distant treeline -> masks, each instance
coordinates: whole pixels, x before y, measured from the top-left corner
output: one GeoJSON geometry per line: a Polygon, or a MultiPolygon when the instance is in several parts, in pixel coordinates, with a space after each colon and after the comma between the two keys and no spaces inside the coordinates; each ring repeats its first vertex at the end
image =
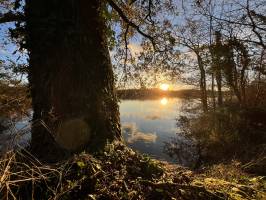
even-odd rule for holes
{"type": "Polygon", "coordinates": [[[158,89],[123,89],[117,91],[118,97],[121,99],[158,99],[164,97],[169,97],[190,98],[200,98],[200,91],[195,89],[174,90],[165,91],[158,89]]]}

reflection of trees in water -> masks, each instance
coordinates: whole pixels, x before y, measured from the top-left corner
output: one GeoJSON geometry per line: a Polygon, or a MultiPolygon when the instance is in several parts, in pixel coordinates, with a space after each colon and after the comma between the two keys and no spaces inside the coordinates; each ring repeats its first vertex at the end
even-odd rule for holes
{"type": "Polygon", "coordinates": [[[29,144],[31,136],[30,131],[31,123],[29,123],[30,118],[17,118],[13,119],[9,118],[1,118],[0,116],[0,155],[10,150],[23,148],[29,146],[29,144]]]}
{"type": "Polygon", "coordinates": [[[199,114],[200,110],[199,109],[200,104],[199,103],[196,99],[187,99],[183,101],[181,106],[180,111],[182,115],[176,118],[176,122],[177,130],[176,136],[171,138],[171,140],[164,143],[163,151],[172,158],[176,160],[176,162],[182,165],[194,168],[198,166],[200,159],[200,151],[198,147],[197,141],[195,140],[191,134],[189,127],[190,120],[199,114]]]}
{"type": "Polygon", "coordinates": [[[192,141],[190,139],[181,137],[177,134],[177,137],[172,138],[170,141],[171,142],[165,142],[164,149],[163,147],[164,152],[172,158],[176,160],[179,164],[193,168],[196,166],[199,155],[196,153],[197,148],[196,144],[192,141]]]}
{"type": "MultiPolygon", "coordinates": [[[[195,116],[199,114],[202,112],[200,108],[201,108],[200,99],[198,98],[182,98],[180,109],[180,111],[178,112],[182,113],[183,117],[185,116],[190,118],[195,116]]],[[[179,127],[179,117],[176,118],[177,123],[177,127],[179,127]]]]}

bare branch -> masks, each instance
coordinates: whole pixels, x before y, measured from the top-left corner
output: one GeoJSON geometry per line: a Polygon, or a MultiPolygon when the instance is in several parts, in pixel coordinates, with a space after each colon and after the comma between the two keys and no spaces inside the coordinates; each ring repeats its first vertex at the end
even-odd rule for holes
{"type": "MultiPolygon", "coordinates": [[[[202,14],[208,17],[212,17],[214,20],[219,21],[225,22],[230,24],[234,24],[244,26],[251,27],[252,29],[253,25],[251,24],[242,22],[234,21],[230,20],[225,18],[217,17],[215,15],[207,13],[204,13],[202,14]]],[[[262,31],[266,31],[266,29],[258,26],[255,23],[255,27],[258,29],[262,31]]]]}
{"type": "Polygon", "coordinates": [[[144,19],[146,19],[150,22],[151,22],[152,25],[154,25],[154,22],[151,16],[152,11],[150,10],[152,10],[152,6],[153,6],[152,0],[149,0],[148,8],[148,12],[144,19]]]}
{"type": "Polygon", "coordinates": [[[116,11],[125,23],[126,23],[133,28],[140,34],[146,38],[149,39],[153,46],[153,47],[155,51],[156,47],[155,42],[153,37],[143,32],[140,28],[140,27],[130,20],[129,19],[124,13],[118,5],[112,0],[107,0],[107,1],[112,8],[116,11]]]}
{"type": "Polygon", "coordinates": [[[130,5],[134,4],[137,0],[132,0],[130,3],[130,5]]]}
{"type": "Polygon", "coordinates": [[[124,35],[125,48],[125,52],[124,67],[124,72],[126,77],[125,77],[127,81],[127,67],[128,53],[128,46],[127,35],[129,30],[129,26],[127,23],[126,29],[124,35]]]}
{"type": "Polygon", "coordinates": [[[18,13],[8,12],[9,13],[1,14],[0,15],[0,24],[4,23],[13,22],[24,21],[25,19],[24,15],[22,13],[18,13]]]}
{"type": "Polygon", "coordinates": [[[246,11],[247,9],[247,14],[251,22],[252,26],[252,30],[258,38],[260,42],[260,44],[265,50],[266,48],[266,47],[263,41],[263,39],[261,35],[256,29],[257,28],[256,23],[255,23],[253,18],[251,14],[251,12],[249,6],[249,0],[247,0],[246,11]]]}

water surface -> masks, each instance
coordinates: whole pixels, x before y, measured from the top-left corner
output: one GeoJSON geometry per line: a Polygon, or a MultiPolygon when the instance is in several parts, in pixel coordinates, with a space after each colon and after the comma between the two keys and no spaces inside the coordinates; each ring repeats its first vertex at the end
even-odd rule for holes
{"type": "MultiPolygon", "coordinates": [[[[181,162],[165,153],[164,148],[166,144],[170,146],[173,139],[177,144],[185,141],[186,139],[180,135],[177,134],[179,131],[177,120],[181,115],[188,115],[184,108],[188,107],[186,99],[174,98],[163,98],[156,100],[123,100],[120,104],[120,115],[122,127],[122,132],[124,139],[129,146],[134,149],[147,154],[153,157],[168,161],[175,162],[181,162]]],[[[179,164],[190,165],[191,158],[186,159],[185,159],[179,164]]],[[[192,155],[197,152],[193,149],[188,149],[192,155]]]]}
{"type": "MultiPolygon", "coordinates": [[[[196,150],[189,146],[190,141],[183,137],[182,135],[178,134],[179,130],[179,125],[176,119],[178,119],[181,115],[186,116],[190,114],[185,110],[195,103],[196,100],[192,100],[177,98],[170,98],[162,97],[161,99],[151,100],[122,100],[120,103],[120,114],[122,129],[122,133],[124,140],[128,146],[138,151],[149,155],[155,158],[177,163],[188,166],[191,166],[196,159],[196,150]],[[175,150],[176,148],[179,155],[169,156],[169,153],[165,153],[165,145],[172,146],[175,150]]],[[[14,146],[13,143],[23,146],[29,145],[30,137],[30,118],[26,118],[18,122],[3,134],[0,135],[0,150],[6,146],[14,146]]]]}

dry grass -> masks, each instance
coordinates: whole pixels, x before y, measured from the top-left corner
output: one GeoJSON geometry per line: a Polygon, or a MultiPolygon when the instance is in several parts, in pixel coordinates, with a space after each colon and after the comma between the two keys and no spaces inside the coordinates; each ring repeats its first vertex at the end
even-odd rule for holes
{"type": "Polygon", "coordinates": [[[0,160],[0,199],[89,199],[110,199],[114,200],[123,199],[203,199],[263,199],[265,197],[265,180],[260,177],[250,177],[241,173],[232,166],[231,177],[224,180],[222,175],[217,172],[224,173],[228,168],[222,166],[207,170],[203,173],[199,174],[178,166],[160,162],[149,158],[133,151],[120,143],[108,145],[105,151],[94,156],[84,153],[79,154],[59,163],[52,165],[43,164],[25,150],[17,152],[9,152],[0,160]],[[242,181],[245,176],[245,182],[242,181]]]}

